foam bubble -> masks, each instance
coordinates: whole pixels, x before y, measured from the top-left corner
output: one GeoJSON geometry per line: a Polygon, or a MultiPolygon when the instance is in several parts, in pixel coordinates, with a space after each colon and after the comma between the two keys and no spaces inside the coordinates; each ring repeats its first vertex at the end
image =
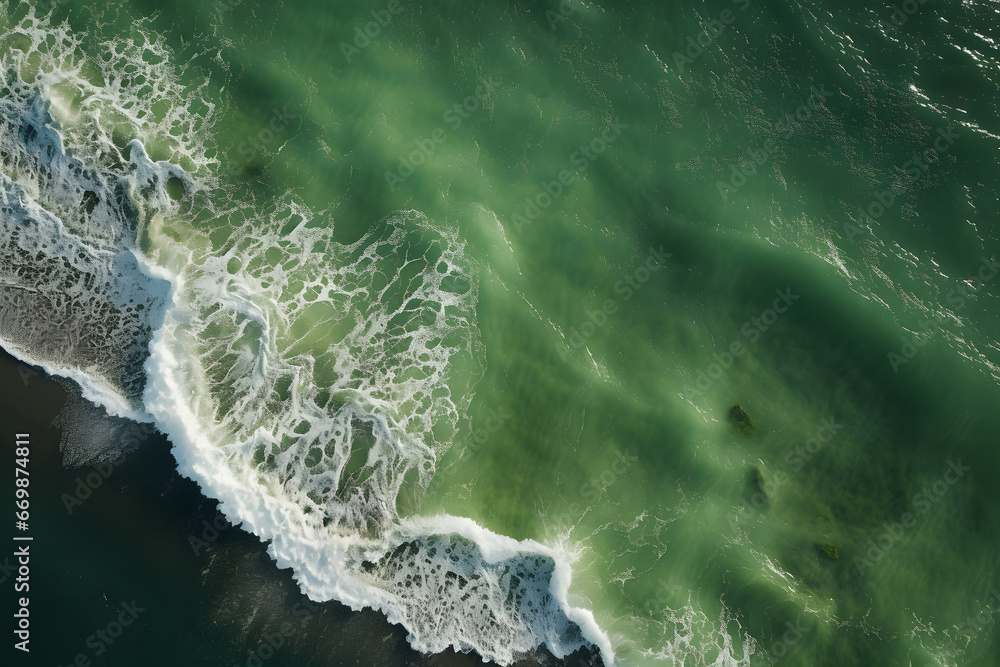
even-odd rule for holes
{"type": "MultiPolygon", "coordinates": [[[[129,177],[89,168],[67,155],[38,94],[12,118],[0,117],[5,172],[15,173],[17,181],[0,172],[0,210],[5,222],[0,232],[0,310],[5,314],[0,325],[0,341],[23,359],[80,381],[88,398],[104,405],[114,415],[144,419],[141,397],[145,379],[142,367],[152,329],[161,325],[167,284],[142,274],[134,245],[127,240],[133,238],[137,215],[126,193],[129,177]],[[94,238],[82,237],[66,228],[70,218],[81,232],[91,227],[102,230],[94,238]]],[[[142,172],[141,155],[136,155],[135,173],[142,172]]]]}
{"type": "Polygon", "coordinates": [[[478,279],[459,238],[414,211],[395,213],[352,244],[335,241],[331,224],[290,195],[265,208],[239,200],[213,176],[210,124],[216,108],[199,85],[184,87],[170,67],[171,53],[150,33],[135,26],[129,38],[101,44],[99,58],[86,58],[69,26],[51,26],[31,12],[4,35],[7,79],[0,101],[0,203],[4,219],[0,235],[0,339],[17,356],[80,382],[83,394],[114,414],[152,422],[170,438],[179,469],[219,501],[226,516],[266,541],[279,567],[289,567],[308,596],[377,608],[409,630],[412,646],[428,652],[452,646],[507,665],[542,643],[560,657],[588,643],[599,648],[610,665],[614,653],[589,612],[569,606],[570,570],[566,554],[531,541],[519,542],[490,532],[465,518],[400,518],[395,505],[403,488],[426,488],[465,411],[483,364],[475,315],[478,279]],[[181,216],[182,210],[218,232],[217,238],[181,216]],[[176,201],[167,192],[168,182],[179,182],[184,195],[176,201]],[[170,161],[153,161],[146,148],[155,144],[170,161]]]}
{"type": "Polygon", "coordinates": [[[687,604],[676,608],[665,604],[655,609],[653,617],[633,617],[630,622],[646,635],[645,647],[631,645],[623,665],[692,664],[716,667],[748,667],[763,660],[772,661],[753,638],[744,630],[721,599],[718,617],[714,620],[704,612],[689,594],[687,604]],[[734,640],[731,633],[735,627],[740,641],[734,640]]]}

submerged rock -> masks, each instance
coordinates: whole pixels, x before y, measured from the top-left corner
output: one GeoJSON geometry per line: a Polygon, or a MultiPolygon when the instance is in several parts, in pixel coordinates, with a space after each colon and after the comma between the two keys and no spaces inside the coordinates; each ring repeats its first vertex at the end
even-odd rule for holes
{"type": "Polygon", "coordinates": [[[730,409],[728,414],[730,420],[740,433],[747,435],[755,434],[758,430],[757,425],[747,412],[738,404],[730,409]]]}
{"type": "Polygon", "coordinates": [[[818,542],[813,544],[819,552],[831,559],[836,560],[840,558],[839,550],[832,544],[824,542],[818,542]]]}
{"type": "Polygon", "coordinates": [[[745,495],[746,499],[752,506],[758,510],[763,510],[769,505],[770,499],[769,485],[762,469],[755,465],[750,465],[748,471],[745,495]]]}
{"type": "Polygon", "coordinates": [[[766,484],[763,471],[757,465],[751,465],[749,469],[749,482],[752,488],[752,491],[757,492],[766,493],[765,484],[766,484]]]}

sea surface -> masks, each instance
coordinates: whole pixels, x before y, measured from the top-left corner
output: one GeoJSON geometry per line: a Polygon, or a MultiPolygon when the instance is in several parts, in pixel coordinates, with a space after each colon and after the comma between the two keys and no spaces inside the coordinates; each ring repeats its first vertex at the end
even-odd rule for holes
{"type": "Polygon", "coordinates": [[[902,4],[765,0],[481,2],[386,0],[327,2],[44,0],[0,5],[0,328],[5,458],[18,432],[33,431],[39,592],[36,653],[14,664],[71,664],[79,654],[101,665],[529,665],[999,665],[1000,557],[1000,248],[997,211],[1000,188],[1000,2],[907,0],[902,4]],[[115,642],[90,641],[145,594],[149,605],[115,642]]]}

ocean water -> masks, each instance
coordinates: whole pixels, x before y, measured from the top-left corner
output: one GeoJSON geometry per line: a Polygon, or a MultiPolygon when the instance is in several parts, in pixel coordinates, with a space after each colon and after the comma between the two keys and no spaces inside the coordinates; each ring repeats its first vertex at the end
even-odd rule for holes
{"type": "MultiPolygon", "coordinates": [[[[583,648],[606,665],[997,665],[998,414],[998,51],[1000,8],[992,2],[875,4],[714,0],[676,7],[642,3],[250,2],[89,3],[6,4],[0,17],[4,79],[0,103],[0,345],[15,357],[68,381],[81,398],[57,423],[77,439],[63,442],[60,465],[69,470],[124,456],[116,430],[93,434],[93,410],[165,435],[173,467],[266,552],[306,599],[379,611],[429,663],[447,649],[507,666],[525,658],[558,661],[583,648]]],[[[210,594],[241,599],[238,576],[210,594]]],[[[353,664],[390,664],[382,654],[361,651],[353,664]]],[[[346,664],[342,648],[330,643],[329,664],[346,664]]],[[[134,664],[110,647],[104,664],[134,664]]],[[[66,636],[68,661],[83,637],[66,636]]],[[[315,624],[308,640],[328,647],[315,624]]]]}

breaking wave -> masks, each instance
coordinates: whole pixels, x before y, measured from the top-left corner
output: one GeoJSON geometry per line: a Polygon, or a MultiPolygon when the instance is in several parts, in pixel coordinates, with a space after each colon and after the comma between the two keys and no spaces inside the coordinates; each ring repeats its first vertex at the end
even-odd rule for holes
{"type": "Polygon", "coordinates": [[[415,211],[393,213],[354,243],[337,242],[329,216],[313,212],[290,194],[267,206],[239,199],[221,179],[210,130],[221,109],[206,93],[207,81],[182,81],[173,69],[174,56],[153,33],[136,24],[127,39],[89,46],[66,25],[53,25],[31,12],[5,30],[0,118],[0,344],[22,359],[79,383],[84,396],[116,416],[154,424],[171,440],[180,471],[218,501],[227,518],[267,542],[278,567],[291,567],[302,590],[315,600],[336,599],[356,609],[371,605],[408,629],[413,648],[432,653],[452,646],[507,665],[543,643],[559,658],[587,644],[599,649],[608,665],[615,660],[610,645],[588,611],[569,606],[570,559],[564,552],[530,541],[514,541],[457,516],[400,517],[398,497],[426,488],[465,411],[483,366],[476,318],[477,274],[460,238],[415,211]]]}

